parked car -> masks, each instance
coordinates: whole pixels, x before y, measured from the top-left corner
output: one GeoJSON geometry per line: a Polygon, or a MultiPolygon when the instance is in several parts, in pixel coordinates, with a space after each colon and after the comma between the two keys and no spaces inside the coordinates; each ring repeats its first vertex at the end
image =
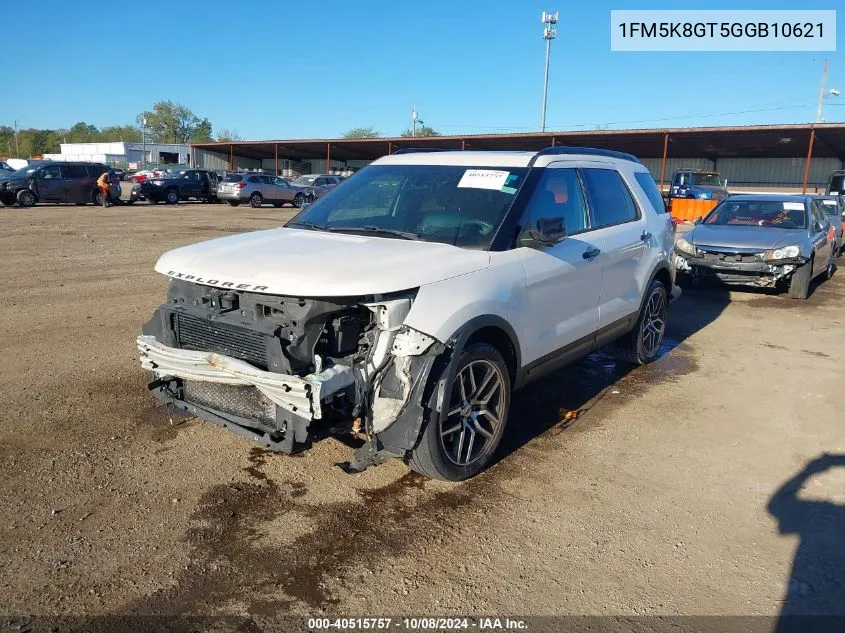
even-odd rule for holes
{"type": "Polygon", "coordinates": [[[644,165],[631,155],[599,149],[557,147],[539,152],[400,152],[376,160],[338,189],[304,209],[283,228],[230,236],[170,251],[160,258],[155,269],[170,278],[167,297],[137,338],[142,367],[152,373],[151,390],[160,399],[256,441],[272,450],[291,452],[307,446],[315,438],[358,417],[369,441],[352,456],[347,468],[354,471],[396,456],[426,476],[450,480],[470,478],[491,463],[504,432],[513,390],[610,342],[622,363],[645,364],[660,356],[673,282],[669,258],[675,237],[655,182],[644,165]]]}
{"type": "Polygon", "coordinates": [[[166,202],[170,204],[176,204],[182,200],[194,199],[206,202],[217,202],[218,183],[216,175],[213,171],[201,169],[183,169],[172,172],[165,177],[159,177],[147,178],[133,187],[130,193],[130,204],[140,200],[146,200],[152,203],[166,202]]]}
{"type": "Polygon", "coordinates": [[[16,171],[16,169],[12,167],[7,163],[3,161],[0,161],[0,174],[2,174],[9,175],[5,173],[7,172],[10,173],[16,171]]]}
{"type": "Polygon", "coordinates": [[[675,243],[675,265],[681,282],[697,283],[705,279],[717,280],[726,284],[774,288],[787,284],[789,297],[807,299],[812,279],[820,275],[831,276],[834,270],[835,238],[831,234],[831,226],[821,208],[810,195],[768,195],[734,195],[718,204],[703,220],[697,220],[695,226],[675,243]]]}
{"type": "Polygon", "coordinates": [[[277,207],[281,207],[285,202],[300,208],[306,203],[314,200],[310,190],[290,185],[285,179],[275,176],[252,172],[228,174],[218,188],[218,196],[220,200],[228,202],[231,206],[238,206],[243,203],[247,203],[254,208],[259,208],[265,203],[270,203],[277,207]]]}
{"type": "Polygon", "coordinates": [[[110,171],[107,166],[97,163],[63,162],[49,162],[23,167],[0,181],[0,201],[7,205],[17,203],[24,207],[30,207],[39,202],[68,203],[83,204],[87,203],[102,204],[102,195],[96,183],[99,176],[105,171],[110,171]]]}
{"type": "Polygon", "coordinates": [[[113,174],[117,177],[117,179],[122,181],[126,175],[127,174],[126,170],[122,168],[112,167],[111,170],[113,174]]]}
{"type": "Polygon", "coordinates": [[[845,196],[845,170],[838,170],[831,173],[826,193],[828,195],[833,195],[842,197],[845,196]]]}
{"type": "Polygon", "coordinates": [[[149,178],[160,178],[165,177],[166,173],[165,169],[157,169],[153,170],[144,170],[138,171],[128,177],[128,180],[136,183],[140,183],[149,178]]]}
{"type": "Polygon", "coordinates": [[[834,249],[835,257],[839,255],[845,247],[843,243],[843,224],[845,224],[845,200],[836,195],[813,195],[814,204],[818,205],[830,224],[834,233],[835,241],[834,249]]]}
{"type": "Polygon", "coordinates": [[[313,199],[319,198],[327,192],[338,185],[342,180],[341,176],[332,175],[314,174],[298,176],[291,184],[295,186],[303,189],[309,193],[313,199]]]}
{"type": "Polygon", "coordinates": [[[727,181],[721,182],[719,174],[715,172],[686,168],[675,170],[669,192],[669,198],[685,198],[721,200],[728,198],[727,181]]]}

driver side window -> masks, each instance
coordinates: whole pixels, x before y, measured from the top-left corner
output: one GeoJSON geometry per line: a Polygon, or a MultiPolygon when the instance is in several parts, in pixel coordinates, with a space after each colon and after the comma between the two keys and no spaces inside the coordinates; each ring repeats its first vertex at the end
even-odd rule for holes
{"type": "Polygon", "coordinates": [[[38,176],[43,179],[61,179],[61,171],[59,165],[52,165],[43,168],[38,176]]]}
{"type": "Polygon", "coordinates": [[[572,168],[546,168],[526,208],[522,224],[523,230],[536,226],[537,220],[543,218],[562,218],[568,235],[580,233],[588,229],[587,214],[587,207],[580,178],[576,169],[572,168]]]}

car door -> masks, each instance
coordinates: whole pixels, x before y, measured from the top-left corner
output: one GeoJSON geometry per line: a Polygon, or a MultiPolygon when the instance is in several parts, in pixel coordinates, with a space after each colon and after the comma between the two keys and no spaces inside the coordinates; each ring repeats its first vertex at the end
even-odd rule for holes
{"type": "Polygon", "coordinates": [[[273,185],[275,190],[275,196],[274,200],[281,202],[292,202],[294,197],[294,192],[288,183],[280,177],[271,177],[273,181],[273,185]]]}
{"type": "Polygon", "coordinates": [[[35,185],[39,201],[44,202],[62,202],[65,198],[65,183],[60,165],[47,165],[39,169],[35,174],[35,185]]]}
{"type": "Polygon", "coordinates": [[[647,232],[647,220],[643,211],[638,206],[628,184],[620,172],[610,163],[582,163],[581,172],[587,196],[593,240],[600,253],[597,258],[602,272],[602,290],[599,302],[599,331],[607,331],[628,326],[638,313],[650,272],[649,268],[652,258],[643,257],[648,248],[659,248],[658,240],[647,232]]]}
{"type": "Polygon", "coordinates": [[[554,162],[544,169],[539,182],[525,210],[521,223],[521,239],[536,227],[538,219],[563,218],[568,236],[557,244],[520,246],[526,275],[526,301],[525,320],[521,325],[521,338],[527,342],[523,352],[524,362],[538,370],[543,366],[562,364],[573,357],[589,352],[593,345],[598,324],[598,304],[602,288],[601,265],[595,255],[597,248],[589,226],[587,202],[578,170],[564,162],[554,162]]]}
{"type": "Polygon", "coordinates": [[[64,192],[63,201],[71,203],[75,203],[90,202],[92,198],[93,183],[90,182],[90,177],[87,169],[85,165],[72,164],[62,165],[62,169],[64,184],[64,192]]]}
{"type": "Polygon", "coordinates": [[[820,201],[816,200],[812,200],[810,207],[810,233],[814,248],[815,255],[813,269],[814,276],[826,270],[832,251],[832,240],[830,236],[831,225],[827,220],[823,211],[820,201]]]}

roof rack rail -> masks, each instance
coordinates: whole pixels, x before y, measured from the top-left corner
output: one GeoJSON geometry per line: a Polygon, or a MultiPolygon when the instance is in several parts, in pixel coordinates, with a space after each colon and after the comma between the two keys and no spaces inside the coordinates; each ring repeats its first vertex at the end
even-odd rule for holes
{"type": "Polygon", "coordinates": [[[392,154],[422,153],[431,152],[456,151],[462,151],[455,148],[432,148],[416,147],[414,148],[399,148],[392,152],[392,154]]]}
{"type": "Polygon", "coordinates": [[[535,158],[544,155],[558,155],[577,154],[603,156],[641,163],[639,159],[633,155],[628,153],[600,148],[569,146],[556,146],[546,148],[538,152],[535,158]]]}

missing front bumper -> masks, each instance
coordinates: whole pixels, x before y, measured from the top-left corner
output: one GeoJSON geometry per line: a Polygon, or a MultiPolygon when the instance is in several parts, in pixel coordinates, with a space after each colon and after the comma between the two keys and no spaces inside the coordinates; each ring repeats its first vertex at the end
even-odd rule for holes
{"type": "Polygon", "coordinates": [[[764,261],[752,262],[711,261],[696,257],[688,257],[676,254],[674,260],[676,271],[690,276],[694,279],[708,279],[715,280],[728,285],[738,285],[760,287],[774,287],[783,280],[787,280],[804,261],[802,258],[778,261],[777,263],[764,261]]]}

